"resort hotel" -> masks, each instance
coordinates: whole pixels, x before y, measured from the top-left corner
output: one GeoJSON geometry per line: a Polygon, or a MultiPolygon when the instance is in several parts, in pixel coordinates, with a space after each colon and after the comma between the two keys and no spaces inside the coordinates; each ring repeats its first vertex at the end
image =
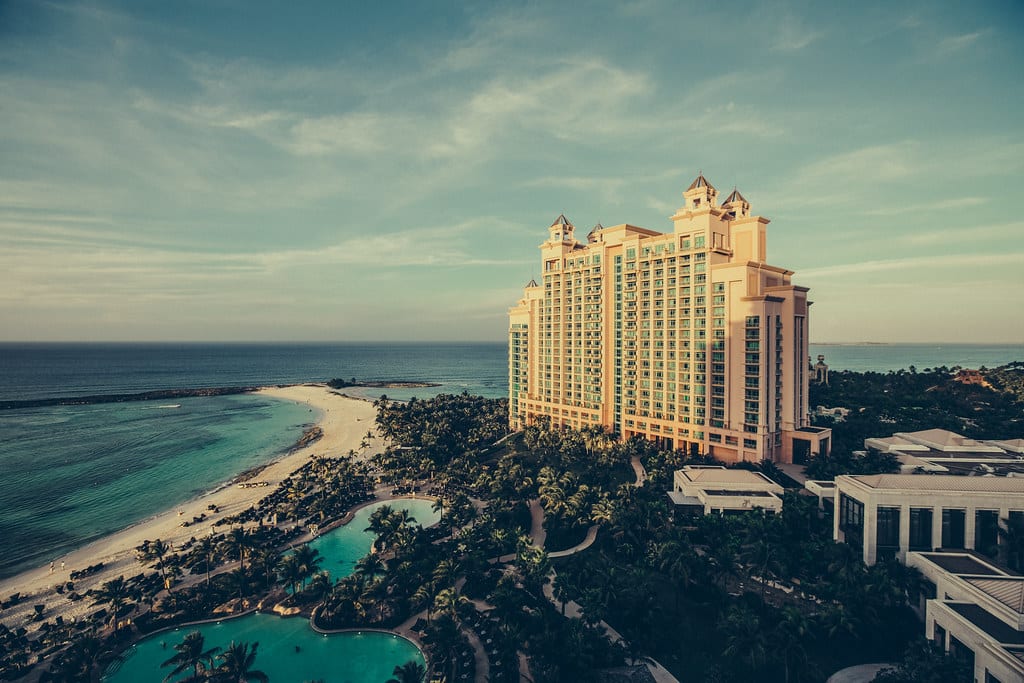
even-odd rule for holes
{"type": "Polygon", "coordinates": [[[625,439],[638,435],[690,454],[710,456],[724,462],[800,462],[829,451],[831,430],[810,426],[808,404],[808,290],[791,282],[792,271],[767,263],[767,219],[754,214],[748,201],[735,189],[719,204],[717,190],[700,174],[683,194],[684,203],[672,217],[672,230],[664,233],[628,224],[605,227],[598,222],[581,242],[571,221],[561,214],[552,224],[540,249],[541,280],[528,283],[519,302],[510,309],[509,349],[510,425],[517,430],[541,417],[558,426],[603,426],[625,439]]]}

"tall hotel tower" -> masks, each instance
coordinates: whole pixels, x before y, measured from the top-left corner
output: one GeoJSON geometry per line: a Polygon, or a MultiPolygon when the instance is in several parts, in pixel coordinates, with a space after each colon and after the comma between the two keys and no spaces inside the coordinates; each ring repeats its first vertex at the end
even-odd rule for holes
{"type": "Polygon", "coordinates": [[[727,461],[799,461],[829,450],[831,431],[808,425],[808,289],[791,283],[792,271],[766,263],[767,219],[752,214],[750,205],[736,189],[719,206],[716,190],[701,174],[684,193],[685,203],[672,218],[674,229],[666,234],[626,224],[606,228],[598,223],[580,243],[573,225],[563,214],[552,224],[541,250],[542,282],[530,281],[519,303],[510,309],[510,425],[517,430],[541,416],[555,424],[579,428],[601,425],[625,439],[639,434],[664,446],[727,461]]]}

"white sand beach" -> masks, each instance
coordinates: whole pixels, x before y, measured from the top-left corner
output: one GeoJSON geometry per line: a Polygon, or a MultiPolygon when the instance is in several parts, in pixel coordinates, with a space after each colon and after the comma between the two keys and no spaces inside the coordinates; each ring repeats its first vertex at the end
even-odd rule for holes
{"type": "MultiPolygon", "coordinates": [[[[132,576],[145,570],[136,558],[134,549],[146,540],[161,539],[176,548],[191,538],[209,533],[213,521],[245,510],[273,491],[279,483],[315,455],[339,456],[353,450],[363,457],[368,457],[379,450],[380,440],[376,437],[370,440],[370,447],[361,450],[360,445],[369,430],[375,432],[376,411],[371,402],[339,395],[323,384],[263,388],[259,394],[307,404],[322,414],[318,424],[323,433],[320,439],[309,445],[283,455],[259,472],[251,481],[267,482],[267,486],[243,488],[231,485],[183,503],[171,509],[56,559],[52,572],[49,564],[0,581],[0,595],[5,599],[16,591],[22,595],[21,603],[2,612],[0,620],[12,627],[22,625],[35,604],[45,604],[44,618],[48,620],[60,615],[66,619],[79,617],[94,609],[88,599],[74,602],[55,592],[54,586],[69,580],[70,573],[103,562],[103,569],[87,577],[75,581],[75,590],[81,594],[119,575],[132,576]],[[184,527],[181,522],[204,514],[208,515],[203,522],[184,527]],[[219,512],[211,515],[208,505],[217,505],[219,512]]],[[[136,495],[147,495],[144,490],[136,495]]]]}

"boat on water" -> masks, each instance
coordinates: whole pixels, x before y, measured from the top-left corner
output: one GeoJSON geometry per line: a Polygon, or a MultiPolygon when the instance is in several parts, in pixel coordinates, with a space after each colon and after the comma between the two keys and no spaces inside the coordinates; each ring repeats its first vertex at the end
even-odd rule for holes
{"type": "Polygon", "coordinates": [[[181,404],[169,404],[165,405],[161,405],[157,407],[164,409],[176,409],[181,407],[181,404]]]}

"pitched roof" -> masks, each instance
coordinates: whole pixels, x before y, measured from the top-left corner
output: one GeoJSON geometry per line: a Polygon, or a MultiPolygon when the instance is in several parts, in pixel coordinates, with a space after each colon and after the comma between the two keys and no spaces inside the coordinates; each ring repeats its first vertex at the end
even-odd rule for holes
{"type": "Polygon", "coordinates": [[[697,188],[703,187],[707,187],[713,190],[715,189],[705,178],[701,172],[693,182],[687,189],[688,191],[697,188]]]}
{"type": "Polygon", "coordinates": [[[572,223],[563,215],[565,214],[560,214],[551,225],[553,226],[560,225],[571,227],[574,227],[572,223]]]}
{"type": "Polygon", "coordinates": [[[736,201],[740,202],[749,203],[735,187],[732,192],[726,199],[724,203],[727,204],[736,201]]]}
{"type": "Polygon", "coordinates": [[[537,287],[539,286],[535,279],[531,279],[529,283],[525,286],[528,288],[537,287]]]}
{"type": "Polygon", "coordinates": [[[1024,579],[1017,577],[1001,577],[999,578],[966,578],[966,582],[973,585],[1003,604],[1018,613],[1024,613],[1024,579]]]}
{"type": "Polygon", "coordinates": [[[961,445],[966,441],[971,441],[965,437],[945,429],[934,428],[932,429],[900,434],[901,436],[910,437],[911,439],[929,442],[937,444],[941,446],[957,446],[961,445]]]}

